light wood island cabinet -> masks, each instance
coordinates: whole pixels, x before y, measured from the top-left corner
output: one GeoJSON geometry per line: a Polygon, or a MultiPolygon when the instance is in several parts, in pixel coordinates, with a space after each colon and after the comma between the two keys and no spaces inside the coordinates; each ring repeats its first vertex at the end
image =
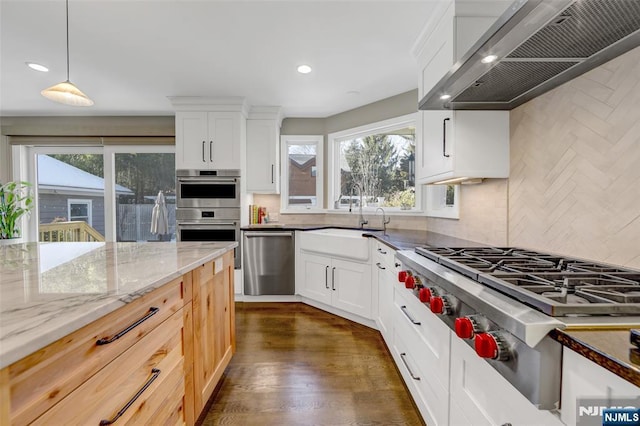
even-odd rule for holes
{"type": "Polygon", "coordinates": [[[0,411],[0,424],[22,425],[29,424],[129,424],[194,424],[230,361],[235,348],[233,285],[233,249],[220,256],[145,294],[72,333],[38,350],[0,370],[2,404],[0,411]]]}
{"type": "Polygon", "coordinates": [[[213,392],[235,350],[235,310],[233,300],[233,282],[234,266],[233,251],[224,256],[199,267],[192,272],[194,293],[193,300],[193,360],[195,412],[200,413],[213,392]]]}

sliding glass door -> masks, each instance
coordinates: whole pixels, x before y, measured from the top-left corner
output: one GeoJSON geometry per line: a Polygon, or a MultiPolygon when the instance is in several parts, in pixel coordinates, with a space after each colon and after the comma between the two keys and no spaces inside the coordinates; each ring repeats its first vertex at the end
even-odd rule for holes
{"type": "Polygon", "coordinates": [[[30,239],[48,242],[59,241],[169,241],[175,238],[175,163],[173,146],[127,146],[92,147],[88,146],[62,147],[45,146],[25,148],[26,170],[26,180],[33,182],[36,207],[29,222],[29,227],[35,228],[26,234],[30,239]],[[163,201],[164,205],[158,207],[166,210],[166,227],[152,228],[153,211],[157,201],[163,201]]]}

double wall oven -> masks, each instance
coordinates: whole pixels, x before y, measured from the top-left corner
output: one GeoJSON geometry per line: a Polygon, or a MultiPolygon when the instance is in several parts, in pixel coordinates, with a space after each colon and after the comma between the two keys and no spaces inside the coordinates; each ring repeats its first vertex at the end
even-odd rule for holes
{"type": "Polygon", "coordinates": [[[177,241],[236,241],[239,245],[235,250],[235,268],[240,269],[240,246],[241,242],[240,223],[240,170],[189,170],[179,169],[176,175],[176,204],[177,241]]]}

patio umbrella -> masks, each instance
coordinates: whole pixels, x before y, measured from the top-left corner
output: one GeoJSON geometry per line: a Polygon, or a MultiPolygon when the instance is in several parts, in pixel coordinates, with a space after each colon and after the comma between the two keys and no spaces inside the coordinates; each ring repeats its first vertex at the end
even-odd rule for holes
{"type": "Polygon", "coordinates": [[[152,211],[151,226],[151,230],[150,230],[152,234],[157,234],[159,240],[162,240],[162,236],[168,233],[168,213],[165,201],[165,198],[162,191],[159,191],[158,195],[156,199],[155,204],[152,211]]]}

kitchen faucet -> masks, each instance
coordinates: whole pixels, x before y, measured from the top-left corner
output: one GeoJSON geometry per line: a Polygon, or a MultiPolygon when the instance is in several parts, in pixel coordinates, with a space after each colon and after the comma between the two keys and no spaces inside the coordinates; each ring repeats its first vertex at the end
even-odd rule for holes
{"type": "Polygon", "coordinates": [[[390,217],[388,218],[386,218],[384,209],[382,207],[378,207],[376,210],[375,214],[377,214],[377,212],[379,209],[382,213],[382,221],[383,231],[383,235],[386,235],[386,225],[390,223],[390,217]]]}
{"type": "Polygon", "coordinates": [[[362,211],[362,190],[361,186],[357,183],[354,183],[351,189],[351,195],[349,201],[349,212],[353,211],[352,210],[352,199],[353,195],[354,187],[358,189],[359,197],[359,227],[363,228],[365,224],[368,224],[368,220],[365,220],[362,211]]]}

